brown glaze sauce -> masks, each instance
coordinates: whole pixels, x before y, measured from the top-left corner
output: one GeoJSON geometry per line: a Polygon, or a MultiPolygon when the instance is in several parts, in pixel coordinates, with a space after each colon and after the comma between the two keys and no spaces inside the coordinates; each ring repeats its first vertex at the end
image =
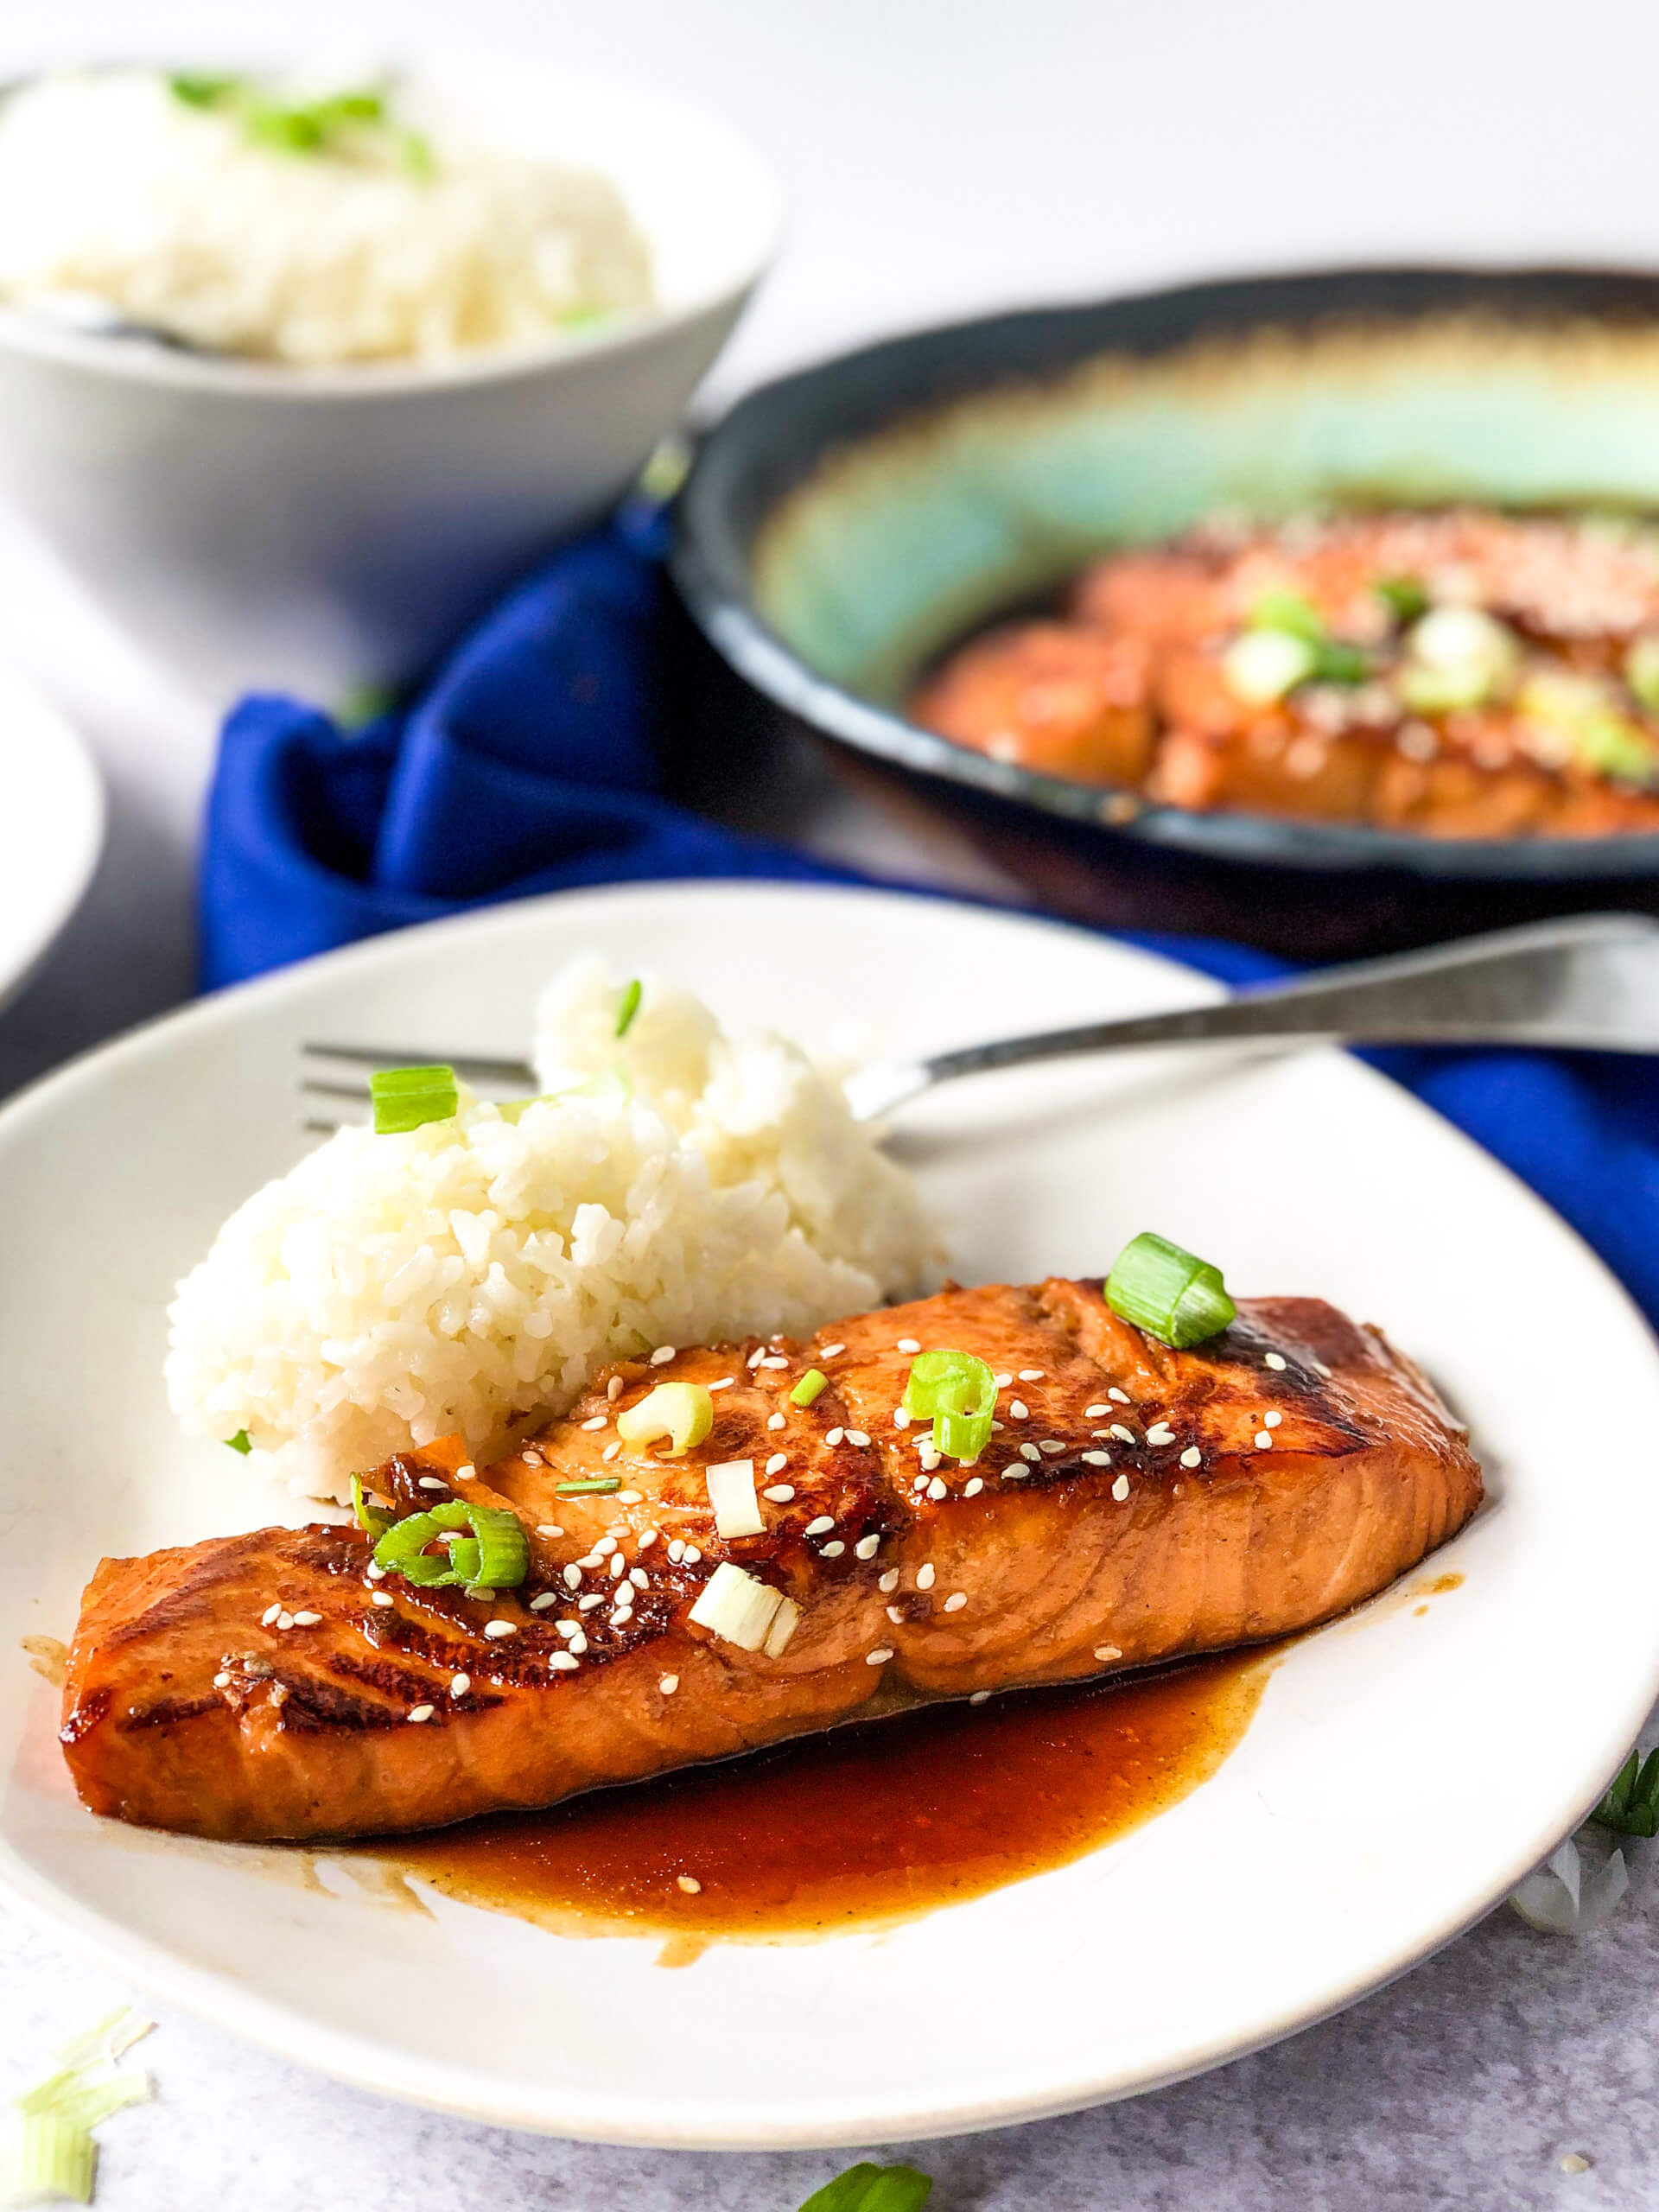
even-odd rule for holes
{"type": "Polygon", "coordinates": [[[361,1847],[454,1899],[518,1915],[565,1934],[665,1934],[677,1940],[664,1962],[685,1962],[711,1938],[797,1938],[902,1921],[1072,1860],[1173,1806],[1214,1773],[1246,1732],[1281,1646],[1206,1659],[1131,1681],[1013,1694],[979,1707],[950,1704],[777,1747],[744,1759],[600,1793],[543,1813],[493,1816],[418,1837],[361,1847]]]}

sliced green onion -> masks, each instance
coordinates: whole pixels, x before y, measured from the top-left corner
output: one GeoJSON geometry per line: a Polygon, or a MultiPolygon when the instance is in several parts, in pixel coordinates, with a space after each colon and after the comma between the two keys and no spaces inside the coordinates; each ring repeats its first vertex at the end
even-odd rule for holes
{"type": "Polygon", "coordinates": [[[79,2129],[91,2130],[130,2105],[148,2101],[153,2093],[152,2077],[143,2068],[118,2068],[111,2063],[99,2067],[76,2065],[64,2068],[16,2100],[17,2109],[27,2117],[52,2117],[79,2129]]]}
{"type": "Polygon", "coordinates": [[[1315,679],[1333,684],[1357,685],[1366,681],[1371,671],[1370,658],[1363,650],[1351,644],[1331,638],[1317,647],[1315,679]]]}
{"type": "Polygon", "coordinates": [[[1624,1834],[1648,1838],[1659,1834],[1659,1751],[1650,1753],[1643,1762],[1639,1749],[1632,1751],[1603,1800],[1588,1817],[1596,1824],[1624,1834]]]}
{"type": "Polygon", "coordinates": [[[377,1538],[372,1556],[376,1564],[422,1587],[458,1586],[511,1587],[524,1580],[531,1562],[528,1542],[517,1516],[503,1509],[488,1508],[461,1500],[449,1500],[394,1522],[377,1538]],[[444,1535],[465,1529],[470,1532],[448,1544],[447,1558],[429,1554],[425,1548],[444,1535]]]}
{"type": "MultiPolygon", "coordinates": [[[[1306,676],[1297,676],[1266,696],[1275,697],[1304,679],[1351,685],[1363,682],[1370,672],[1370,658],[1361,648],[1334,638],[1319,611],[1302,595],[1284,589],[1264,593],[1251,609],[1245,636],[1294,639],[1307,650],[1296,659],[1306,662],[1306,676]]],[[[1293,658],[1280,647],[1274,661],[1258,646],[1243,658],[1247,683],[1254,669],[1265,683],[1272,669],[1290,669],[1293,658]]]]}
{"type": "Polygon", "coordinates": [[[864,2161],[839,2176],[808,2198],[799,2212],[919,2212],[932,2188],[931,2177],[909,2165],[895,2164],[883,2168],[864,2161]]]}
{"type": "Polygon", "coordinates": [[[224,1440],[227,1447],[243,1456],[250,1454],[252,1448],[249,1433],[245,1427],[239,1430],[232,1437],[224,1440]]]}
{"type": "Polygon", "coordinates": [[[90,2028],[66,2041],[57,2052],[58,2065],[64,2069],[85,2067],[101,2063],[111,2063],[155,2029],[156,2022],[130,2006],[124,2005],[117,2008],[90,2028]]]}
{"type": "Polygon", "coordinates": [[[969,1353],[949,1350],[924,1352],[913,1359],[902,1402],[903,1409],[913,1417],[931,1417],[935,1444],[941,1452],[965,1464],[976,1460],[990,1440],[996,1394],[995,1376],[984,1361],[969,1353]]]}
{"type": "Polygon", "coordinates": [[[1249,630],[1278,632],[1300,638],[1313,645],[1323,644],[1328,634],[1327,624],[1316,607],[1305,596],[1288,590],[1276,589],[1261,594],[1250,610],[1248,625],[1249,630]]]}
{"type": "Polygon", "coordinates": [[[617,1435],[627,1445],[640,1447],[664,1435],[671,1440],[667,1458],[678,1457],[706,1439],[713,1427],[714,1409],[712,1396],[705,1385],[675,1381],[657,1385],[638,1404],[616,1414],[617,1435]]]}
{"type": "Polygon", "coordinates": [[[801,1376],[789,1393],[791,1402],[800,1408],[810,1407],[827,1387],[829,1378],[823,1371],[815,1368],[808,1370],[801,1376]]]}
{"type": "Polygon", "coordinates": [[[610,1493],[621,1489],[621,1478],[617,1477],[607,1477],[577,1480],[555,1485],[556,1496],[573,1496],[610,1493]]]}
{"type": "Polygon", "coordinates": [[[765,1650],[768,1656],[779,1656],[794,1632],[801,1614],[795,1602],[729,1560],[720,1564],[690,1609],[688,1618],[721,1639],[748,1651],[765,1650]]]}
{"type": "Polygon", "coordinates": [[[406,1133],[432,1122],[452,1118],[458,1110],[459,1098],[454,1068],[445,1064],[378,1071],[371,1076],[371,1093],[374,1112],[374,1129],[377,1134],[406,1133]]]}
{"type": "Polygon", "coordinates": [[[187,105],[204,108],[216,107],[245,90],[244,80],[233,76],[188,73],[176,73],[168,75],[167,81],[168,90],[175,99],[187,105]]]}
{"type": "Polygon", "coordinates": [[[1224,675],[1233,693],[1249,705],[1272,704],[1314,675],[1318,664],[1318,651],[1307,640],[1281,630],[1246,631],[1229,645],[1220,658],[1224,675]]]}
{"type": "Polygon", "coordinates": [[[1136,1236],[1119,1255],[1104,1285],[1105,1301],[1113,1312],[1151,1336],[1175,1348],[1185,1348],[1211,1338],[1231,1323],[1237,1311],[1217,1268],[1167,1240],[1149,1232],[1136,1236]]]}
{"type": "Polygon", "coordinates": [[[1389,607],[1397,622],[1403,626],[1415,621],[1427,613],[1430,605],[1429,595],[1421,581],[1409,575],[1376,579],[1371,588],[1389,607]]]}
{"type": "Polygon", "coordinates": [[[97,2147],[90,2133],[69,2121],[48,2113],[26,2116],[0,2141],[0,2202],[20,2206],[56,2200],[88,2204],[92,2198],[97,2147]]]}
{"type": "Polygon", "coordinates": [[[1628,649],[1624,659],[1624,674],[1626,683],[1641,705],[1651,711],[1659,712],[1659,636],[1649,633],[1636,638],[1628,649]]]}
{"type": "Polygon", "coordinates": [[[358,1527],[377,1541],[394,1524],[395,1516],[372,1504],[367,1497],[360,1476],[353,1474],[351,1484],[351,1497],[353,1515],[358,1527]]]}
{"type": "Polygon", "coordinates": [[[1398,675],[1401,700],[1414,713],[1432,714],[1471,709],[1488,702],[1510,688],[1520,664],[1520,642],[1512,629],[1479,608],[1441,605],[1425,615],[1413,627],[1407,640],[1408,658],[1398,675]]]}
{"type": "Polygon", "coordinates": [[[401,163],[406,173],[421,182],[431,181],[437,174],[438,163],[430,141],[423,133],[406,129],[399,133],[398,147],[401,163]]]}
{"type": "Polygon", "coordinates": [[[639,1010],[642,996],[642,981],[637,976],[628,982],[622,995],[614,1034],[619,1039],[625,1037],[639,1010]]]}
{"type": "Polygon", "coordinates": [[[1651,783],[1659,771],[1659,744],[1647,728],[1620,710],[1616,696],[1602,680],[1567,671],[1542,670],[1528,677],[1515,696],[1517,710],[1563,759],[1591,772],[1639,785],[1651,783]]]}

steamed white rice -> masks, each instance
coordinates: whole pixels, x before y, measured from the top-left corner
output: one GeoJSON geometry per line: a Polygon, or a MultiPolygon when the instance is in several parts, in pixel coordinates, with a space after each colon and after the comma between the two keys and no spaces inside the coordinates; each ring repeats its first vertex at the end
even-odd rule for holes
{"type": "Polygon", "coordinates": [[[66,311],[88,297],[203,349],[310,365],[394,359],[435,360],[459,353],[543,343],[563,324],[646,310],[653,302],[650,252],[613,182],[588,170],[439,140],[429,175],[410,171],[398,132],[365,133],[350,157],[279,152],[253,143],[236,115],[186,104],[155,71],[131,69],[47,75],[0,106],[0,296],[21,305],[66,311]]]}
{"type": "Polygon", "coordinates": [[[186,1433],[227,1440],[245,1429],[260,1464],[311,1495],[344,1498],[351,1478],[397,1450],[460,1430],[476,1452],[535,1416],[563,1410],[605,1360],[657,1348],[782,1331],[795,1333],[923,1287],[940,1256],[938,1235],[912,1182],[852,1121],[836,1083],[780,1037],[728,1038],[701,1002],[650,977],[626,1039],[614,1038],[621,983],[593,959],[566,970],[543,1001],[535,1048],[539,1076],[554,1096],[529,1106],[515,1123],[493,1105],[465,1099],[457,1118],[394,1136],[344,1128],[232,1215],[173,1304],[166,1383],[186,1433]]]}

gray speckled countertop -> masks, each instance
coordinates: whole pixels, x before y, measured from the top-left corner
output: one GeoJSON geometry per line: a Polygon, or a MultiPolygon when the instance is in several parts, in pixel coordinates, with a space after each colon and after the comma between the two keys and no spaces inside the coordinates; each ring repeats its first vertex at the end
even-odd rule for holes
{"type": "MultiPolygon", "coordinates": [[[[935,2176],[937,2212],[1529,2212],[1532,2207],[1611,2212],[1659,2201],[1659,1869],[1649,1864],[1610,1926],[1580,1942],[1537,1935],[1504,1908],[1410,1974],[1333,2019],[1205,2077],[1125,2104],[902,2152],[935,2176]],[[1562,2158],[1589,2159],[1587,2171],[1563,2171],[1562,2158]]],[[[140,2056],[156,2073],[159,2100],[106,2125],[98,2206],[111,2212],[792,2212],[808,2193],[861,2152],[723,2155],[610,2149],[524,2135],[414,2111],[315,2077],[164,2008],[140,2056]]],[[[13,2094],[40,2072],[52,2047],[133,1993],[14,1916],[0,1918],[0,2094],[13,2094]]]]}

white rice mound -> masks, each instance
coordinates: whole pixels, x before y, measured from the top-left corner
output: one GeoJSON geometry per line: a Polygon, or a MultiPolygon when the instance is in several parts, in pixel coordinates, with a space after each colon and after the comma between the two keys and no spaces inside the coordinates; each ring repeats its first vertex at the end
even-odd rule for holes
{"type": "Polygon", "coordinates": [[[313,1496],[345,1499],[351,1478],[394,1452],[459,1430],[478,1452],[534,1418],[564,1410],[607,1359],[754,1333],[797,1332],[923,1288],[943,1254],[914,1183],[853,1122],[836,1084],[781,1037],[728,1038],[698,1000],[646,976],[639,1010],[624,1040],[614,1036],[622,984],[591,958],[568,969],[543,999],[535,1056],[548,1096],[512,1118],[465,1095],[457,1117],[397,1135],[345,1128],[232,1214],[171,1306],[167,1382],[171,1406],[187,1433],[226,1440],[247,1431],[255,1465],[313,1496]]]}
{"type": "Polygon", "coordinates": [[[156,72],[131,69],[47,75],[7,99],[0,111],[0,296],[25,307],[67,308],[87,296],[202,349],[307,366],[391,360],[437,361],[460,354],[543,344],[564,324],[650,309],[653,298],[650,252],[613,182],[588,170],[435,138],[433,174],[416,176],[399,156],[397,136],[367,137],[353,158],[286,154],[251,143],[237,116],[181,102],[156,72]]]}

